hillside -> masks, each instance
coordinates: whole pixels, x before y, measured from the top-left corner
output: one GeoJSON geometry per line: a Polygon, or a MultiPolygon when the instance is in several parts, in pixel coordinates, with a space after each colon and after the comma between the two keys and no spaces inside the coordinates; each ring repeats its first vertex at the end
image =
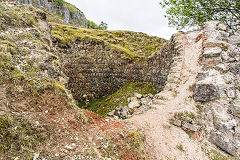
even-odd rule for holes
{"type": "MultiPolygon", "coordinates": [[[[127,32],[119,31],[113,32],[97,30],[83,29],[66,25],[58,16],[54,16],[49,12],[36,8],[31,5],[23,5],[13,2],[8,1],[0,3],[0,78],[0,139],[1,143],[0,148],[0,155],[1,159],[100,159],[108,158],[117,159],[144,159],[145,155],[143,143],[144,138],[139,131],[130,129],[122,122],[114,121],[108,118],[104,119],[86,110],[78,108],[78,100],[92,98],[78,93],[79,89],[72,83],[76,81],[76,77],[70,74],[89,73],[86,69],[100,69],[99,74],[93,74],[77,79],[76,85],[84,84],[83,92],[89,91],[92,95],[97,88],[98,90],[96,97],[110,94],[117,90],[131,79],[125,77],[129,72],[125,73],[121,71],[117,74],[117,69],[127,66],[129,70],[147,69],[146,66],[153,56],[160,56],[161,50],[163,46],[168,41],[155,37],[151,37],[142,33],[127,32]],[[108,84],[99,77],[103,75],[100,72],[104,73],[104,68],[107,68],[106,72],[116,76],[115,88],[104,89],[108,84]],[[105,66],[101,61],[100,56],[105,54],[105,66]],[[93,84],[85,81],[91,78],[95,80],[93,84]],[[83,59],[92,61],[79,63],[83,59]],[[73,71],[75,65],[77,72],[73,71]],[[101,46],[102,51],[97,52],[100,48],[101,46]],[[89,89],[95,86],[94,90],[89,89]],[[141,37],[145,37],[142,42],[141,37]],[[139,41],[139,46],[135,41],[139,41]],[[90,64],[92,68],[86,65],[90,64]],[[82,72],[78,72],[81,68],[82,72]],[[121,81],[119,76],[122,76],[121,81]]],[[[138,81],[145,81],[151,83],[151,80],[142,78],[138,81]]],[[[104,76],[106,80],[110,76],[104,76]]]]}

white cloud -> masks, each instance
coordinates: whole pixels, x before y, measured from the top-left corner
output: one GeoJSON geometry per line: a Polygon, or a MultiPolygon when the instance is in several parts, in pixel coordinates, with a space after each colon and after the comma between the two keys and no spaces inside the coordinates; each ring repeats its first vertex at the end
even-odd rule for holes
{"type": "Polygon", "coordinates": [[[129,30],[139,32],[143,32],[153,36],[156,36],[168,39],[170,38],[172,34],[178,32],[173,28],[169,28],[167,20],[164,16],[164,11],[159,4],[160,0],[101,0],[77,0],[79,1],[73,0],[65,0],[68,2],[77,6],[80,10],[84,12],[85,15],[88,19],[93,21],[98,24],[102,21],[107,22],[109,30],[129,30]]]}

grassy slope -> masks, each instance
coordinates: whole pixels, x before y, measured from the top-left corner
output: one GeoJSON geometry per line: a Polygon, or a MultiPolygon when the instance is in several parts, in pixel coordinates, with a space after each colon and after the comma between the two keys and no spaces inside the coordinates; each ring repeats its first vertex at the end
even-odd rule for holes
{"type": "Polygon", "coordinates": [[[113,49],[122,51],[125,53],[126,57],[134,58],[135,57],[146,57],[150,56],[154,53],[160,51],[161,49],[168,41],[161,38],[148,36],[147,34],[128,31],[111,31],[91,29],[80,28],[64,25],[57,24],[55,23],[51,23],[52,27],[52,35],[58,40],[59,44],[59,46],[63,48],[67,48],[71,47],[73,43],[77,40],[85,40],[92,39],[100,42],[104,42],[104,44],[109,46],[109,47],[113,49]]]}

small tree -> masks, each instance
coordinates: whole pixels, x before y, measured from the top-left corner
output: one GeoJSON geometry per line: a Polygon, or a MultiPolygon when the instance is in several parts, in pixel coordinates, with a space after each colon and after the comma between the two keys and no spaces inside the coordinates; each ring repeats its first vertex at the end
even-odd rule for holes
{"type": "Polygon", "coordinates": [[[98,25],[92,21],[88,20],[88,28],[95,29],[107,30],[108,26],[107,28],[107,23],[106,23],[102,21],[100,25],[98,25]]]}
{"type": "Polygon", "coordinates": [[[100,23],[99,28],[103,30],[107,30],[108,26],[108,24],[102,21],[101,20],[101,25],[100,23]]]}
{"type": "Polygon", "coordinates": [[[240,27],[240,1],[238,0],[164,0],[159,4],[164,8],[166,8],[166,13],[165,17],[167,17],[169,21],[169,25],[172,26],[177,27],[177,29],[182,29],[188,27],[198,26],[199,27],[204,25],[206,21],[213,20],[218,20],[224,22],[229,25],[230,28],[235,29],[239,29],[240,27]]]}

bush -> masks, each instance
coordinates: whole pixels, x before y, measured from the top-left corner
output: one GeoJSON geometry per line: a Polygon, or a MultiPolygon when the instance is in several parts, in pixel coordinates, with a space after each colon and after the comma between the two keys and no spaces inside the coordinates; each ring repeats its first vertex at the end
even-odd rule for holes
{"type": "Polygon", "coordinates": [[[65,2],[64,0],[55,0],[53,1],[56,5],[60,6],[63,6],[65,2]]]}
{"type": "Polygon", "coordinates": [[[102,21],[100,25],[98,25],[92,21],[89,21],[88,19],[88,27],[92,29],[96,29],[107,30],[108,26],[107,28],[107,23],[106,23],[102,21]]]}
{"type": "Polygon", "coordinates": [[[88,20],[88,28],[95,29],[99,29],[99,26],[95,23],[92,21],[88,20]]]}

